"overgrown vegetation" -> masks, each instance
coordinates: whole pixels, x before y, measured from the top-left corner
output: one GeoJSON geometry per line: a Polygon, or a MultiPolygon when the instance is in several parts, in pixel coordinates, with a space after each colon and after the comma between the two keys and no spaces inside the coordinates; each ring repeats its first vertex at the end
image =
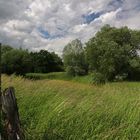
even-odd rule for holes
{"type": "MultiPolygon", "coordinates": [[[[15,88],[17,100],[19,108],[20,116],[22,125],[24,128],[27,140],[47,140],[45,139],[54,140],[70,140],[68,139],[77,140],[87,139],[92,140],[112,140],[116,139],[125,140],[129,139],[132,140],[140,140],[140,124],[139,126],[140,118],[140,82],[124,82],[110,83],[100,86],[96,86],[87,84],[77,83],[72,81],[54,80],[28,80],[21,77],[17,77],[14,75],[10,76],[2,75],[2,87],[3,89],[9,86],[14,86],[15,88]]],[[[87,78],[87,83],[89,80],[87,78]]]]}

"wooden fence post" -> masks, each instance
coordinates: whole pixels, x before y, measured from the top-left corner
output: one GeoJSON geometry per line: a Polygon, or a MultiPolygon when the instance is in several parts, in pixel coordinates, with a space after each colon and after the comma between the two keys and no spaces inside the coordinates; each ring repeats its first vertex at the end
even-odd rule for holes
{"type": "MultiPolygon", "coordinates": [[[[1,88],[1,66],[2,68],[1,63],[1,57],[2,59],[1,55],[2,57],[1,48],[1,42],[0,44],[0,130],[2,131],[2,108],[1,95],[2,97],[1,88]]],[[[1,131],[0,134],[0,140],[2,139],[2,133],[1,131]]]]}
{"type": "Polygon", "coordinates": [[[10,88],[5,89],[3,93],[2,91],[2,111],[4,115],[4,120],[7,138],[9,140],[24,140],[25,138],[24,134],[21,128],[19,117],[18,109],[16,100],[15,96],[15,92],[13,87],[8,87],[10,88]]]}

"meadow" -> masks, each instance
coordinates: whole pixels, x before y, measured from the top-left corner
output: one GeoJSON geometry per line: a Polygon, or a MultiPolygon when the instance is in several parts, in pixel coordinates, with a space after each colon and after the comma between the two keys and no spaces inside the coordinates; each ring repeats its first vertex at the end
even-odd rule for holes
{"type": "MultiPolygon", "coordinates": [[[[65,73],[51,73],[49,74],[35,74],[39,77],[35,79],[37,80],[22,78],[24,77],[18,77],[14,75],[9,76],[5,75],[2,75],[2,89],[11,86],[15,87],[16,95],[19,108],[20,117],[22,126],[23,126],[26,137],[27,140],[90,140],[140,140],[140,82],[120,82],[108,83],[104,85],[95,85],[91,84],[91,76],[87,76],[71,78],[66,76],[65,73]]],[[[28,74],[29,76],[34,74],[28,74]]]]}
{"type": "Polygon", "coordinates": [[[47,74],[39,73],[27,73],[25,76],[25,78],[29,79],[38,80],[46,79],[55,80],[53,79],[57,80],[61,80],[70,81],[82,83],[86,84],[90,84],[92,83],[92,79],[93,75],[91,74],[83,76],[76,76],[74,77],[67,74],[65,73],[67,72],[53,72],[49,73],[45,73],[47,74]]]}

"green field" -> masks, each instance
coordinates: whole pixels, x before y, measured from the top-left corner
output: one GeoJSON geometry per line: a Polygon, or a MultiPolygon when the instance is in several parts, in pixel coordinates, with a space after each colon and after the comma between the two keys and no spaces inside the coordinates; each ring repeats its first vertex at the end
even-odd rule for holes
{"type": "Polygon", "coordinates": [[[44,79],[59,80],[71,81],[76,82],[87,84],[91,84],[92,82],[92,75],[80,76],[72,77],[67,75],[66,72],[53,72],[51,73],[44,74],[38,73],[30,73],[26,74],[26,75],[25,77],[29,79],[40,80],[44,79]]]}
{"type": "Polygon", "coordinates": [[[116,82],[98,86],[92,85],[90,83],[91,76],[78,77],[74,78],[69,78],[63,73],[53,73],[49,74],[41,75],[45,77],[40,80],[33,80],[25,79],[21,77],[2,75],[2,87],[3,89],[9,86],[14,86],[16,91],[16,95],[19,108],[20,116],[22,125],[25,131],[26,137],[27,140],[90,140],[140,140],[140,82],[116,82]],[[49,75],[53,75],[55,76],[46,77],[49,75]]]}

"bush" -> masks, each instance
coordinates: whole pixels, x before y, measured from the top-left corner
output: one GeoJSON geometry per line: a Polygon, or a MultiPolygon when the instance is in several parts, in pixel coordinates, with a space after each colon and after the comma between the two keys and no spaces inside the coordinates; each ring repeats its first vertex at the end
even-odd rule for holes
{"type": "Polygon", "coordinates": [[[130,73],[129,71],[128,80],[135,81],[140,81],[140,70],[138,69],[134,69],[134,67],[131,71],[130,73]]]}
{"type": "Polygon", "coordinates": [[[75,76],[82,76],[87,74],[86,70],[76,66],[74,68],[75,76]]]}
{"type": "Polygon", "coordinates": [[[74,76],[75,76],[75,72],[73,67],[71,66],[67,66],[66,69],[67,75],[74,76]]]}
{"type": "Polygon", "coordinates": [[[118,82],[119,81],[123,81],[127,79],[128,75],[129,74],[124,74],[126,73],[120,75],[116,75],[115,77],[115,80],[113,80],[118,82]]]}
{"type": "Polygon", "coordinates": [[[131,67],[130,67],[128,75],[128,79],[134,81],[140,81],[140,57],[138,57],[130,61],[130,63],[131,67]]]}
{"type": "Polygon", "coordinates": [[[66,69],[67,75],[72,76],[82,76],[87,74],[86,70],[81,68],[77,66],[67,66],[66,69]]]}
{"type": "Polygon", "coordinates": [[[92,77],[92,83],[97,84],[105,84],[107,80],[106,79],[103,74],[96,72],[92,75],[93,79],[92,77]]]}

